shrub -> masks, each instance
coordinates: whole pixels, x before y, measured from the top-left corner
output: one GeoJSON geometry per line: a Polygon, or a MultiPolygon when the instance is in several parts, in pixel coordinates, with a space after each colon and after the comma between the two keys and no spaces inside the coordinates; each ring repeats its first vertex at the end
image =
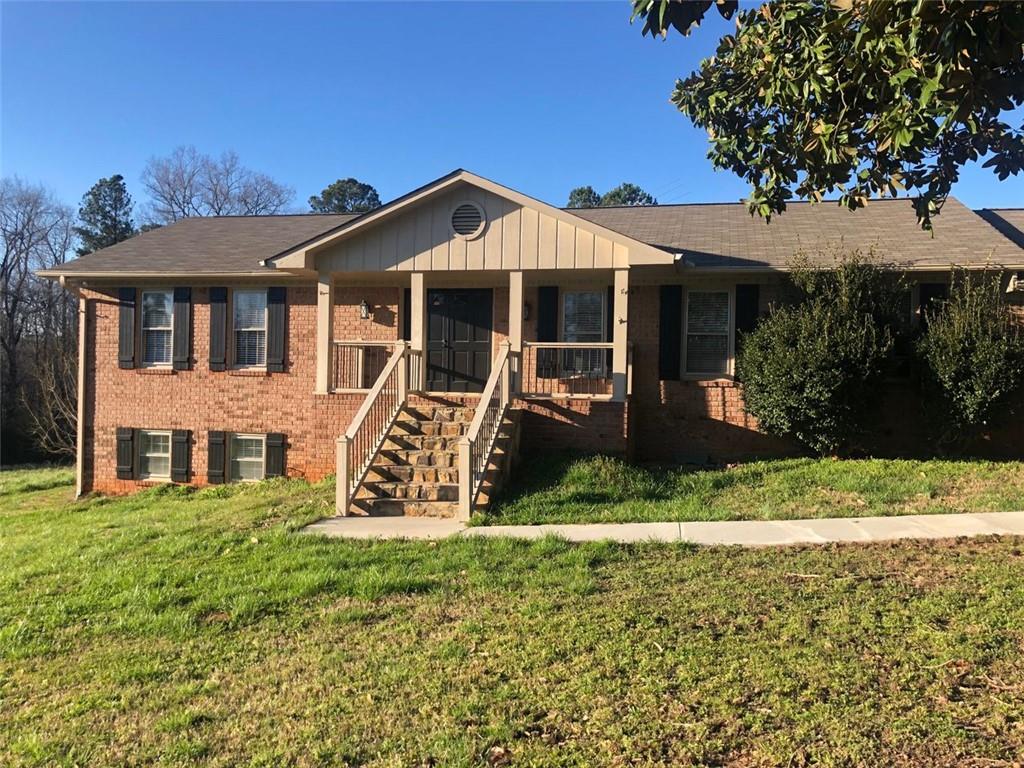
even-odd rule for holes
{"type": "Polygon", "coordinates": [[[924,372],[925,393],[932,409],[941,412],[942,437],[948,440],[965,437],[987,424],[1001,405],[1024,385],[1024,332],[1014,320],[1003,300],[999,274],[996,270],[973,275],[961,270],[953,270],[949,299],[929,314],[926,331],[917,345],[924,372]]]}
{"type": "Polygon", "coordinates": [[[829,454],[850,446],[875,402],[893,344],[893,326],[901,284],[891,271],[855,253],[838,261],[835,269],[810,269],[798,261],[793,272],[793,284],[797,291],[796,304],[777,308],[744,338],[738,357],[738,374],[743,383],[746,409],[758,419],[761,428],[770,434],[793,438],[815,453],[829,454]]]}

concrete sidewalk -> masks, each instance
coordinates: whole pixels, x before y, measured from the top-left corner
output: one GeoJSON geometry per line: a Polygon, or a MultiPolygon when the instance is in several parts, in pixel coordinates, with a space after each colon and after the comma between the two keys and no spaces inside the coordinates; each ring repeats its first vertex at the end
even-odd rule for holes
{"type": "Polygon", "coordinates": [[[423,518],[399,517],[338,517],[321,520],[306,527],[304,532],[334,537],[362,539],[439,539],[456,536],[510,537],[532,539],[553,535],[577,542],[608,540],[624,543],[653,541],[666,542],[689,542],[704,545],[778,546],[795,544],[845,542],[877,542],[904,539],[931,539],[987,535],[1024,535],[1024,512],[1006,512],[819,519],[807,520],[658,523],[527,525],[466,527],[457,521],[423,518]]]}

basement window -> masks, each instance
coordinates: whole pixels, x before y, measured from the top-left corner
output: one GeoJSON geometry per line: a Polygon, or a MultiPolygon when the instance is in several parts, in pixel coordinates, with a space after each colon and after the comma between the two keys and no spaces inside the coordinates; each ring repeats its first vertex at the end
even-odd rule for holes
{"type": "Polygon", "coordinates": [[[140,479],[170,480],[171,458],[171,431],[159,431],[139,430],[139,475],[140,479]]]}
{"type": "Polygon", "coordinates": [[[230,438],[230,477],[231,481],[252,482],[264,480],[265,472],[265,435],[232,434],[230,438]]]}

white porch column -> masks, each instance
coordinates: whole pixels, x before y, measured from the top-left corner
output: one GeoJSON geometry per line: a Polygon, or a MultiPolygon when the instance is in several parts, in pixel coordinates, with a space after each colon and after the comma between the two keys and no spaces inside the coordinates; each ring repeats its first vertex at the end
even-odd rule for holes
{"type": "Polygon", "coordinates": [[[617,269],[614,274],[613,343],[612,365],[613,379],[613,399],[617,401],[625,400],[627,389],[628,304],[629,292],[629,269],[617,269]]]}
{"type": "Polygon", "coordinates": [[[410,349],[420,354],[420,364],[417,371],[419,380],[408,382],[409,389],[415,391],[421,391],[425,385],[426,361],[425,351],[427,334],[426,323],[426,293],[424,272],[412,272],[411,277],[410,304],[410,349]]]}
{"type": "Polygon", "coordinates": [[[522,362],[523,338],[523,312],[524,306],[523,273],[519,271],[511,271],[509,275],[509,300],[508,337],[514,374],[511,381],[511,388],[507,390],[510,394],[518,392],[520,385],[519,374],[522,362]]]}
{"type": "Polygon", "coordinates": [[[77,371],[76,470],[76,482],[75,499],[80,498],[84,492],[85,435],[86,391],[87,321],[88,301],[84,295],[76,290],[78,294],[78,348],[77,371]]]}
{"type": "Polygon", "coordinates": [[[315,394],[326,394],[330,391],[331,361],[333,349],[333,328],[334,284],[332,275],[327,272],[321,272],[318,277],[317,296],[316,374],[315,389],[315,394]]]}

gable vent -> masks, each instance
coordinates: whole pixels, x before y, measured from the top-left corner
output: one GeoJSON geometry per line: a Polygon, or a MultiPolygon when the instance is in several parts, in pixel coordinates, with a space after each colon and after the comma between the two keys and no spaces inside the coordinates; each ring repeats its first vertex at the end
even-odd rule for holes
{"type": "Polygon", "coordinates": [[[451,223],[452,230],[456,235],[466,238],[472,238],[479,234],[484,224],[484,213],[478,204],[470,202],[465,202],[458,205],[452,212],[451,223]]]}

